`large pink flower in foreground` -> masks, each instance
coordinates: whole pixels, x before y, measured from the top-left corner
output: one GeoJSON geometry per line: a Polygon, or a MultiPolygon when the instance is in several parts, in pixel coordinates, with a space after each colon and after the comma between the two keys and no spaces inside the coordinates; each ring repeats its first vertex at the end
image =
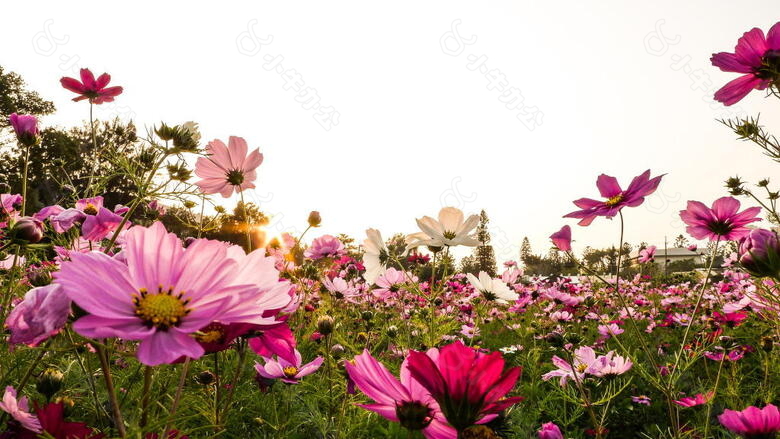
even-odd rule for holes
{"type": "Polygon", "coordinates": [[[724,240],[737,240],[747,235],[751,231],[746,225],[760,220],[757,216],[760,211],[760,207],[751,207],[739,213],[740,202],[732,197],[722,197],[715,201],[710,208],[698,201],[688,201],[686,210],[680,211],[680,217],[687,226],[686,231],[693,237],[697,239],[707,239],[711,241],[724,240]]]}
{"type": "Polygon", "coordinates": [[[255,170],[263,162],[263,155],[256,148],[247,155],[248,149],[247,143],[242,137],[230,136],[227,147],[219,138],[209,142],[206,148],[207,157],[200,157],[196,163],[195,174],[202,179],[195,183],[203,193],[208,194],[220,193],[223,197],[228,198],[234,192],[238,193],[246,189],[255,188],[254,181],[257,175],[255,170]]]}
{"type": "Polygon", "coordinates": [[[737,411],[726,409],[724,413],[718,416],[719,422],[727,429],[748,439],[756,439],[773,438],[780,429],[780,413],[777,407],[771,404],[767,404],[763,409],[751,406],[741,411],[737,411]]]}
{"type": "Polygon", "coordinates": [[[754,89],[763,90],[780,78],[780,21],[772,26],[766,36],[761,29],[754,28],[747,32],[738,40],[734,53],[722,52],[713,54],[711,61],[714,66],[719,67],[722,71],[739,73],[743,75],[729,82],[715,93],[715,99],[728,106],[741,100],[754,89]]]}
{"type": "Polygon", "coordinates": [[[484,415],[497,414],[514,404],[519,402],[524,398],[518,397],[503,398],[507,393],[511,391],[519,377],[521,370],[518,366],[504,371],[504,360],[499,352],[485,354],[466,346],[462,342],[458,341],[441,348],[436,363],[428,354],[414,351],[410,353],[408,359],[411,376],[427,389],[438,403],[447,421],[458,431],[462,431],[476,424],[484,415]]]}
{"type": "MultiPolygon", "coordinates": [[[[368,351],[364,350],[362,354],[355,357],[353,361],[346,361],[345,367],[351,379],[361,391],[375,402],[374,404],[360,404],[361,407],[374,412],[391,421],[398,422],[405,428],[412,430],[421,430],[424,436],[429,439],[453,439],[457,437],[457,432],[447,424],[439,408],[438,404],[427,390],[416,380],[411,376],[408,366],[408,360],[404,361],[401,367],[400,380],[393,376],[385,366],[372,357],[368,351]]],[[[431,350],[431,355],[437,356],[436,350],[431,350]]]]}
{"type": "MultiPolygon", "coordinates": [[[[252,276],[246,272],[263,270],[243,267],[241,263],[251,263],[252,254],[245,256],[246,260],[239,260],[228,256],[229,247],[224,243],[203,239],[194,240],[185,250],[176,235],[167,232],[161,223],[155,223],[149,228],[135,227],[126,232],[123,262],[100,252],[71,253],[71,261],[64,262],[56,275],[56,281],[73,301],[88,314],[74,323],[74,329],[83,336],[93,338],[117,337],[127,340],[140,340],[137,353],[139,361],[147,365],[170,363],[183,356],[198,358],[203,355],[205,349],[191,336],[212,322],[233,323],[273,324],[277,321],[272,317],[265,317],[265,311],[283,307],[257,285],[246,280],[252,276]],[[272,303],[266,308],[262,303],[272,303]]],[[[290,301],[285,291],[283,300],[290,301]]]]}
{"type": "Polygon", "coordinates": [[[120,86],[107,87],[111,79],[110,75],[106,73],[101,74],[96,80],[93,74],[89,69],[81,68],[80,73],[81,82],[75,78],[63,77],[60,81],[62,86],[68,90],[80,95],[72,100],[75,101],[80,101],[88,98],[90,103],[97,104],[114,101],[114,98],[123,92],[123,88],[120,86]]]}
{"type": "Polygon", "coordinates": [[[651,178],[649,169],[632,180],[627,189],[623,190],[615,177],[602,174],[597,178],[596,184],[600,194],[607,200],[601,201],[588,198],[582,198],[574,201],[575,205],[581,209],[568,214],[563,217],[580,219],[578,224],[582,226],[589,226],[595,218],[599,216],[610,218],[615,217],[623,207],[635,207],[641,205],[644,201],[645,197],[654,193],[660,183],[663,175],[651,178]]]}

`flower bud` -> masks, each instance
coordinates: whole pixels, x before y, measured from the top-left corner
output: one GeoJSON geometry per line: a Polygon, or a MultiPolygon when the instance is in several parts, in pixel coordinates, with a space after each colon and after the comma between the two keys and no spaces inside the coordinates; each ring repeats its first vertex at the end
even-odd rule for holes
{"type": "Polygon", "coordinates": [[[330,355],[335,359],[339,359],[345,352],[346,354],[346,349],[340,344],[336,344],[331,347],[330,355]]]}
{"type": "Polygon", "coordinates": [[[317,211],[311,211],[308,217],[308,222],[309,226],[314,227],[319,227],[322,221],[320,213],[317,211]]]}
{"type": "Polygon", "coordinates": [[[32,115],[21,115],[14,113],[9,116],[9,121],[14,130],[19,143],[28,147],[34,145],[38,142],[38,135],[37,118],[32,115]]]}
{"type": "Polygon", "coordinates": [[[43,239],[44,233],[43,225],[41,221],[32,217],[21,217],[13,224],[12,232],[15,238],[26,241],[29,243],[35,243],[39,242],[43,239]]]}
{"type": "Polygon", "coordinates": [[[215,382],[217,378],[215,374],[208,370],[206,370],[199,373],[195,378],[196,382],[203,385],[209,385],[215,382]]]}
{"type": "Polygon", "coordinates": [[[47,368],[40,376],[36,385],[37,391],[43,395],[49,400],[61,389],[64,379],[63,373],[54,368],[47,368]]]}
{"type": "Polygon", "coordinates": [[[740,242],[739,249],[739,261],[743,268],[751,274],[758,277],[773,277],[777,278],[780,274],[780,242],[775,232],[764,229],[754,229],[740,242]]]}
{"type": "Polygon", "coordinates": [[[395,338],[398,334],[398,327],[394,325],[390,325],[386,330],[386,333],[389,338],[395,338]]]}
{"type": "Polygon", "coordinates": [[[333,332],[335,320],[331,316],[327,315],[322,315],[317,321],[317,329],[319,333],[325,336],[329,335],[333,332]]]}

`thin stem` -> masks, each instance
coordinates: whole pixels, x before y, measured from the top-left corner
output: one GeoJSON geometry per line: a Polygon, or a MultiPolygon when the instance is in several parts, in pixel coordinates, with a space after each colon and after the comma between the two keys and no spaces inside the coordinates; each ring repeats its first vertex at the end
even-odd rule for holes
{"type": "Polygon", "coordinates": [[[162,433],[165,435],[168,431],[170,424],[176,413],[183,393],[183,390],[188,372],[190,363],[190,358],[186,357],[181,371],[177,388],[171,408],[166,422],[165,427],[162,433]]]}
{"type": "Polygon", "coordinates": [[[150,366],[145,366],[144,375],[144,379],[142,395],[141,408],[142,409],[140,421],[139,423],[140,427],[145,427],[147,423],[148,415],[148,410],[151,397],[151,392],[153,373],[153,368],[150,366]]]}
{"type": "Polygon", "coordinates": [[[707,439],[710,425],[709,419],[710,420],[712,408],[712,401],[717,393],[720,381],[721,373],[726,356],[724,351],[720,362],[713,391],[712,397],[707,403],[707,413],[705,419],[705,429],[703,437],[707,439]]]}
{"type": "Polygon", "coordinates": [[[94,346],[98,357],[100,361],[102,373],[106,384],[106,388],[111,406],[113,416],[115,425],[119,434],[120,438],[126,438],[126,431],[123,418],[116,395],[108,361],[108,357],[106,351],[100,344],[96,343],[94,346]]]}
{"type": "Polygon", "coordinates": [[[243,191],[240,191],[239,194],[244,216],[245,226],[247,245],[247,253],[251,253],[253,245],[251,234],[251,225],[250,216],[247,207],[246,203],[244,201],[243,191]]]}
{"type": "MultiPolygon", "coordinates": [[[[90,174],[87,186],[85,193],[91,189],[94,177],[97,172],[99,162],[99,158],[100,154],[98,153],[96,137],[96,133],[94,121],[93,116],[93,109],[94,105],[90,99],[89,115],[90,121],[91,136],[94,158],[92,169],[90,172],[90,174]]],[[[97,194],[97,191],[93,192],[97,194]]]]}
{"type": "Polygon", "coordinates": [[[242,340],[239,342],[237,350],[239,355],[236,370],[230,383],[230,388],[228,389],[228,393],[225,399],[224,407],[222,413],[221,418],[223,422],[227,419],[227,415],[231,407],[236,388],[240,379],[242,376],[246,358],[246,342],[242,340]]]}
{"type": "Polygon", "coordinates": [[[23,168],[22,187],[22,197],[21,216],[25,216],[27,201],[28,173],[30,150],[31,148],[28,144],[25,148],[25,155],[23,168]]]}

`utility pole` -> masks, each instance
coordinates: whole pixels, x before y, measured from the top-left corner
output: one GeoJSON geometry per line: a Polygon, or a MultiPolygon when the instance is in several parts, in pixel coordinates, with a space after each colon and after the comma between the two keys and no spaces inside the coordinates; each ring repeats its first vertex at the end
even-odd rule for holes
{"type": "Polygon", "coordinates": [[[664,276],[667,277],[668,275],[668,271],[667,267],[668,263],[668,251],[667,242],[667,238],[665,235],[664,240],[664,276]]]}

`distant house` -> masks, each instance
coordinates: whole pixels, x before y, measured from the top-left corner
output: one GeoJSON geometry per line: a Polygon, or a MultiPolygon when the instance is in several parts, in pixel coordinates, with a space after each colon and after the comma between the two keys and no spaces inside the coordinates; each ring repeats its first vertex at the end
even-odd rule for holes
{"type": "MultiPolygon", "coordinates": [[[[702,249],[692,251],[684,247],[663,248],[663,246],[659,246],[656,250],[654,258],[654,263],[661,265],[665,263],[669,264],[677,261],[692,260],[696,264],[703,264],[705,260],[702,249]]],[[[635,250],[630,253],[631,258],[635,261],[639,254],[639,250],[635,250]]]]}

